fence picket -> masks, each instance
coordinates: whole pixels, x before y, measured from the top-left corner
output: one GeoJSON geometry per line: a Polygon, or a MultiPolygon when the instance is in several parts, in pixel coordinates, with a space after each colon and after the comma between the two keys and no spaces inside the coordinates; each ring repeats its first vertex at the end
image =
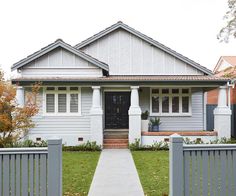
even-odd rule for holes
{"type": "Polygon", "coordinates": [[[196,185],[195,187],[196,183],[195,185],[196,173],[196,153],[197,152],[193,151],[192,150],[191,155],[192,161],[191,159],[192,163],[192,195],[196,195],[196,185]]]}
{"type": "Polygon", "coordinates": [[[233,179],[234,177],[233,184],[233,190],[235,196],[236,193],[236,165],[235,167],[236,159],[236,151],[233,151],[233,167],[234,165],[233,170],[233,179]]]}
{"type": "Polygon", "coordinates": [[[28,155],[22,155],[22,171],[21,178],[22,184],[21,182],[22,190],[22,195],[28,195],[28,155]]]}
{"type": "Polygon", "coordinates": [[[209,185],[210,189],[210,196],[216,195],[215,194],[215,186],[216,188],[214,179],[215,173],[214,175],[215,168],[214,153],[214,151],[210,151],[210,161],[209,165],[210,169],[210,175],[209,179],[210,179],[209,185]]]}
{"type": "Polygon", "coordinates": [[[232,166],[233,168],[232,161],[232,151],[227,151],[227,186],[228,194],[229,196],[232,195],[232,187],[233,183],[232,172],[232,166]]]}
{"type": "Polygon", "coordinates": [[[40,195],[46,195],[46,182],[47,184],[46,180],[47,178],[46,167],[47,167],[46,164],[46,155],[40,155],[40,195]]]}
{"type": "Polygon", "coordinates": [[[196,181],[197,179],[196,183],[197,187],[196,185],[196,193],[198,196],[200,195],[201,181],[201,171],[200,173],[201,169],[201,158],[202,160],[201,155],[201,151],[197,151],[197,161],[196,165],[197,163],[196,167],[197,165],[196,170],[197,168],[196,176],[197,174],[196,181]]]}
{"type": "Polygon", "coordinates": [[[226,193],[226,151],[224,150],[222,151],[220,151],[220,159],[221,163],[220,174],[221,172],[220,176],[221,174],[221,182],[220,195],[225,195],[226,193]]]}
{"type": "Polygon", "coordinates": [[[38,196],[39,196],[39,155],[37,154],[35,154],[35,182],[34,180],[35,186],[35,195],[38,196]]]}
{"type": "Polygon", "coordinates": [[[219,170],[220,170],[219,165],[219,161],[220,163],[219,158],[219,151],[215,151],[215,191],[216,195],[219,195],[220,191],[220,182],[219,177],[220,179],[219,170]]]}
{"type": "Polygon", "coordinates": [[[10,188],[9,190],[10,186],[9,188],[10,173],[9,164],[10,164],[9,159],[9,155],[4,155],[3,158],[3,195],[5,196],[9,196],[10,188]]]}
{"type": "Polygon", "coordinates": [[[20,186],[21,180],[20,178],[21,174],[21,155],[16,155],[16,193],[20,195],[21,194],[21,190],[20,186]]]}
{"type": "Polygon", "coordinates": [[[30,196],[33,196],[34,194],[34,158],[33,156],[35,155],[31,154],[29,156],[29,186],[30,196]]]}
{"type": "Polygon", "coordinates": [[[209,169],[208,160],[208,151],[203,151],[202,154],[202,195],[208,195],[208,167],[209,169]]]}
{"type": "Polygon", "coordinates": [[[3,174],[2,176],[2,164],[3,166],[2,161],[2,155],[0,155],[0,194],[1,196],[3,192],[2,181],[3,179],[2,178],[3,174]]]}
{"type": "Polygon", "coordinates": [[[190,195],[190,191],[189,186],[190,188],[189,182],[190,176],[189,178],[190,174],[190,152],[185,152],[184,155],[185,159],[184,157],[184,174],[185,188],[184,187],[185,191],[185,195],[190,195]]]}
{"type": "Polygon", "coordinates": [[[15,195],[15,155],[11,155],[11,170],[10,168],[11,172],[11,180],[10,184],[11,194],[12,196],[15,195]]]}

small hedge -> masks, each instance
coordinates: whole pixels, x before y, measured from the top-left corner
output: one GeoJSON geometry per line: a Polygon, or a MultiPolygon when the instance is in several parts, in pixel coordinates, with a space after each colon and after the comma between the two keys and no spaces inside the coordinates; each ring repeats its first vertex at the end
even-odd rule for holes
{"type": "MultiPolygon", "coordinates": [[[[169,142],[155,142],[151,145],[142,145],[140,141],[141,140],[135,140],[135,142],[129,145],[129,149],[133,151],[146,151],[144,150],[152,151],[165,150],[169,150],[169,142]]],[[[202,140],[190,140],[189,138],[185,138],[187,139],[184,139],[184,143],[187,144],[236,144],[236,139],[229,139],[225,138],[217,139],[216,140],[204,143],[202,140]]]]}
{"type": "Polygon", "coordinates": [[[100,145],[97,145],[96,142],[91,142],[87,141],[86,143],[80,145],[74,146],[64,146],[64,144],[62,150],[65,151],[101,151],[101,149],[102,149],[100,145]]]}
{"type": "Polygon", "coordinates": [[[33,140],[23,140],[25,141],[21,141],[10,144],[5,146],[7,148],[16,148],[31,147],[47,147],[47,142],[43,140],[41,141],[34,142],[33,140]]]}

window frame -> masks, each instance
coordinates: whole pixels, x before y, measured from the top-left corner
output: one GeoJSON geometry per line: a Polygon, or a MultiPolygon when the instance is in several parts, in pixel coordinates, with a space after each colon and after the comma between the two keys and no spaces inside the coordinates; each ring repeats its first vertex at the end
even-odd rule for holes
{"type": "Polygon", "coordinates": [[[150,90],[150,116],[192,116],[192,97],[191,88],[189,87],[151,87],[150,90]],[[159,96],[159,112],[153,112],[152,109],[152,99],[153,95],[155,95],[159,96]],[[163,113],[162,110],[162,97],[163,97],[165,96],[169,97],[169,112],[167,113],[163,113]],[[189,112],[187,113],[183,113],[182,110],[182,97],[189,97],[189,112]],[[172,110],[172,98],[175,97],[179,97],[179,112],[177,113],[173,113],[172,110]],[[162,93],[162,89],[169,89],[169,93],[168,94],[162,93]],[[172,93],[172,89],[179,89],[179,93],[172,93]],[[154,89],[159,89],[159,93],[152,93],[153,88],[154,89]],[[182,89],[187,89],[190,91],[187,93],[182,93],[182,89]]]}
{"type": "Polygon", "coordinates": [[[46,116],[81,116],[81,87],[77,86],[65,86],[61,85],[63,86],[49,86],[43,87],[43,115],[46,116]],[[47,113],[46,108],[46,95],[49,94],[54,94],[55,96],[54,106],[55,108],[55,112],[47,113]],[[66,111],[65,113],[61,112],[58,112],[58,94],[66,94],[66,111]],[[78,94],[78,112],[70,112],[70,100],[71,94],[78,94]],[[59,87],[66,87],[66,90],[58,90],[59,87]],[[71,87],[78,87],[78,90],[70,90],[71,87]],[[54,90],[47,90],[48,87],[53,87],[56,89],[54,90]]]}

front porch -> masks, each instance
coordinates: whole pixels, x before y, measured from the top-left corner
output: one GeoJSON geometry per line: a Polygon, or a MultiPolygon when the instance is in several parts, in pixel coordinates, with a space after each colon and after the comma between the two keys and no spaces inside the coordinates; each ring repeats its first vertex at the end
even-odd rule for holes
{"type": "Polygon", "coordinates": [[[91,135],[92,141],[96,141],[105,147],[112,143],[117,144],[119,140],[115,141],[114,139],[118,139],[119,132],[112,131],[114,136],[115,134],[117,138],[107,138],[107,128],[114,129],[126,128],[126,138],[121,138],[125,140],[120,141],[123,146],[128,146],[128,142],[133,144],[138,138],[143,145],[149,145],[161,141],[167,141],[168,136],[174,133],[180,134],[192,140],[200,140],[207,142],[215,140],[219,137],[230,137],[230,131],[228,123],[229,109],[227,105],[226,86],[220,87],[219,100],[219,105],[215,113],[215,131],[206,131],[206,104],[205,95],[207,91],[217,87],[204,85],[200,86],[180,86],[163,86],[150,86],[142,85],[138,86],[125,86],[121,87],[93,86],[93,104],[91,110],[91,135]],[[142,130],[141,121],[141,113],[146,111],[147,109],[150,114],[149,118],[160,117],[162,122],[159,132],[148,132],[148,130],[142,130]],[[125,106],[118,107],[115,102],[110,103],[109,107],[111,110],[109,114],[106,98],[107,92],[120,96],[126,94],[127,96],[124,100],[125,106]],[[126,100],[130,96],[130,102],[126,100]],[[166,93],[168,88],[169,95],[166,93]],[[110,119],[108,124],[106,121],[110,119]]]}

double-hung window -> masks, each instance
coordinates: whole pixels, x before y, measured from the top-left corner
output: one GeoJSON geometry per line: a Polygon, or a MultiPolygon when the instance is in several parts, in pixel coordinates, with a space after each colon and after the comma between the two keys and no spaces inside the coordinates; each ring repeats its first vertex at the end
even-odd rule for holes
{"type": "Polygon", "coordinates": [[[191,115],[191,89],[189,88],[152,88],[151,91],[151,102],[150,107],[151,115],[168,116],[174,116],[191,115]]]}
{"type": "Polygon", "coordinates": [[[79,115],[81,114],[80,101],[80,88],[78,87],[46,87],[44,91],[45,91],[45,99],[44,110],[46,115],[73,115],[79,115]]]}

